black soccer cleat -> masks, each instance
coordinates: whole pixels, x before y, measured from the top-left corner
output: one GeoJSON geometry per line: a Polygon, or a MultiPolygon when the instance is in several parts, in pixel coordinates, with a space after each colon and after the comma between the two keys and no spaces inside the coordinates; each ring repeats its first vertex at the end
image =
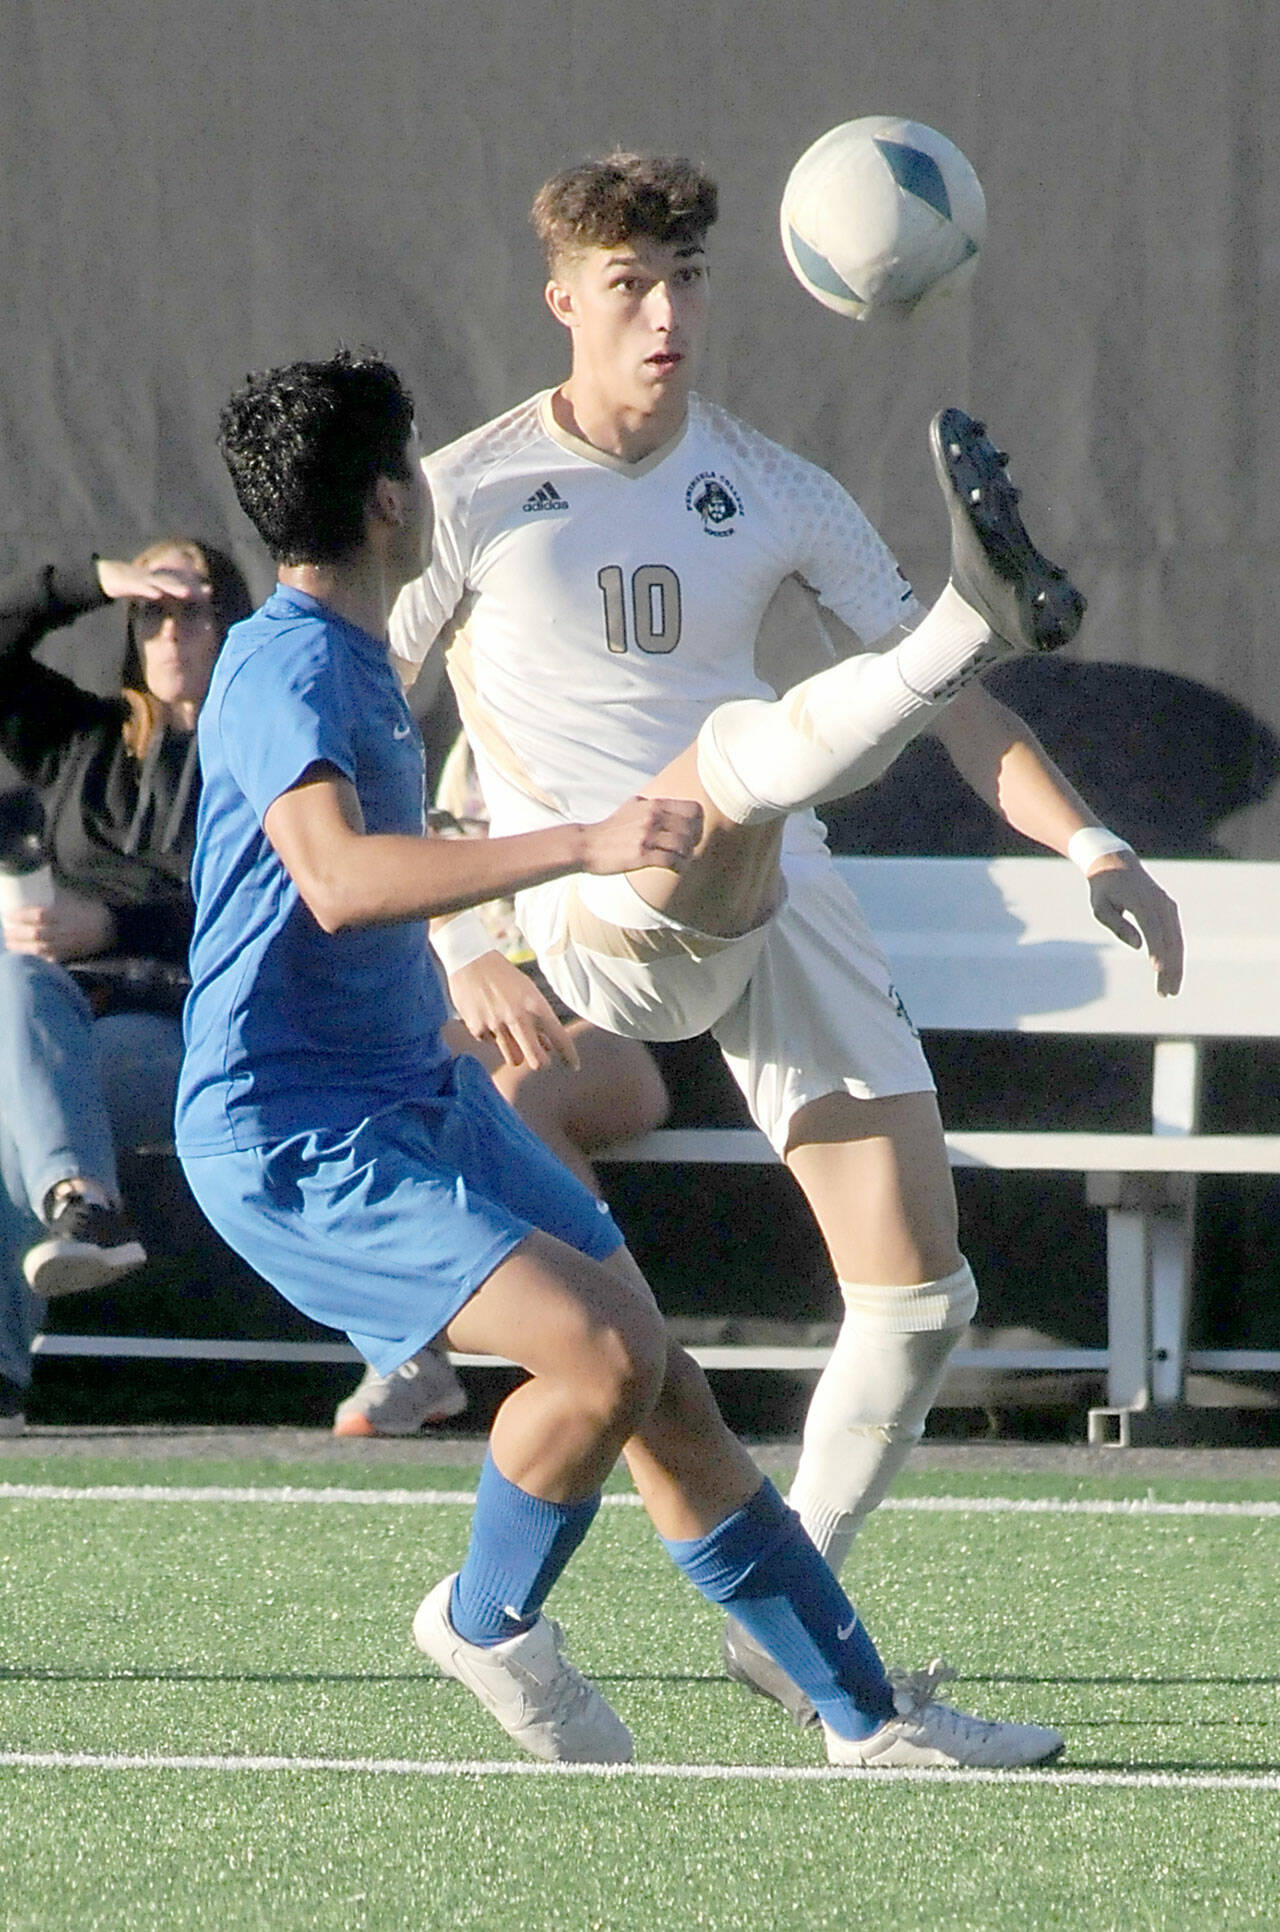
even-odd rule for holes
{"type": "Polygon", "coordinates": [[[721,1644],[724,1666],[728,1676],[754,1693],[778,1703],[801,1729],[816,1726],[820,1720],[814,1705],[806,1695],[736,1621],[727,1618],[722,1631],[721,1644]]]}
{"type": "Polygon", "coordinates": [[[1061,569],[1047,560],[1032,544],[1017,508],[1019,494],[1006,473],[1007,456],[993,446],[983,425],[955,407],[942,410],[930,424],[930,443],[935,469],[948,505],[951,528],[951,580],[957,590],[1002,641],[1017,652],[1040,653],[1060,649],[1076,635],[1085,612],[1085,600],[1061,569]]]}

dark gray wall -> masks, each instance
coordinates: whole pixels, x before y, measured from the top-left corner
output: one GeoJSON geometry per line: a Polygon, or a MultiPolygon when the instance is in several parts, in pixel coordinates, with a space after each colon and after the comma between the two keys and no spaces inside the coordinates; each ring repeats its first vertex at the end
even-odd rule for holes
{"type": "MultiPolygon", "coordinates": [[[[465,7],[377,0],[356,8],[294,0],[10,0],[0,15],[0,293],[6,378],[0,388],[0,565],[36,558],[59,539],[125,552],[162,527],[231,534],[260,589],[267,575],[232,504],[211,442],[219,403],[247,369],[348,343],[380,346],[413,380],[426,440],[445,439],[562,372],[563,343],[539,301],[540,270],[524,214],[538,181],[563,162],[617,143],[690,151],[720,177],[724,212],[714,254],[719,319],[704,389],[835,470],[853,488],[926,591],[945,570],[945,524],[929,472],[923,429],[935,406],[953,400],[991,417],[1047,542],[1067,559],[1092,601],[1078,656],[1180,672],[1280,729],[1272,614],[1277,592],[1277,146],[1280,16],[1237,0],[1027,6],[1023,0],[790,0],[788,5],[478,0],[465,7]],[[791,160],[830,123],[873,111],[905,112],[946,129],[975,161],[988,193],[991,235],[970,306],[885,333],[845,323],[808,301],[788,274],[776,237],[776,203],[791,160]]],[[[1272,792],[1226,825],[1224,847],[1241,857],[1280,857],[1280,805],[1272,792]]]]}

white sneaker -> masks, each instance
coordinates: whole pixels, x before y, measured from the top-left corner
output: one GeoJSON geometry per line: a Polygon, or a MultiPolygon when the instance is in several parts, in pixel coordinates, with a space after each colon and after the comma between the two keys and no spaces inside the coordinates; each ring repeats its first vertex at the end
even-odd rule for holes
{"type": "Polygon", "coordinates": [[[144,1266],[147,1255],[122,1209],[105,1205],[72,1191],[59,1199],[49,1220],[47,1237],[27,1252],[23,1259],[23,1272],[34,1295],[49,1298],[101,1288],[144,1266]]]}
{"type": "Polygon", "coordinates": [[[428,1345],[386,1377],[369,1366],[357,1388],[335,1410],[332,1433],[339,1437],[411,1436],[427,1425],[441,1422],[462,1412],[467,1407],[467,1396],[448,1359],[428,1345]]]}
{"type": "Polygon", "coordinates": [[[449,1605],[455,1577],[452,1573],[435,1586],[419,1607],[413,1622],[413,1642],[446,1674],[465,1684],[495,1717],[511,1738],[534,1756],[548,1761],[619,1763],[632,1761],[633,1745],[629,1731],[601,1695],[562,1654],[562,1630],[553,1620],[542,1614],[528,1631],[490,1648],[471,1644],[459,1637],[449,1620],[449,1605]]]}
{"type": "Polygon", "coordinates": [[[978,1767],[1014,1769],[1052,1760],[1062,1752],[1066,1742],[1058,1732],[1040,1725],[982,1720],[935,1701],[938,1688],[957,1674],[938,1659],[925,1670],[914,1672],[889,1671],[897,1714],[864,1740],[851,1740],[840,1736],[824,1723],[829,1763],[834,1765],[873,1768],[924,1767],[978,1767]]]}

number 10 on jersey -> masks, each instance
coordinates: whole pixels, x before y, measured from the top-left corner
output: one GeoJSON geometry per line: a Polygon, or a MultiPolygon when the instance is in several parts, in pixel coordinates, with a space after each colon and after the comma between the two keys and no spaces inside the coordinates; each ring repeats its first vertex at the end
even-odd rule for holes
{"type": "Polygon", "coordinates": [[[606,641],[610,652],[621,655],[627,651],[629,638],[639,650],[653,654],[665,654],[674,650],[679,642],[681,626],[681,604],[679,579],[670,567],[662,565],[642,565],[633,572],[629,587],[622,567],[614,565],[600,569],[597,580],[603,598],[606,641]]]}

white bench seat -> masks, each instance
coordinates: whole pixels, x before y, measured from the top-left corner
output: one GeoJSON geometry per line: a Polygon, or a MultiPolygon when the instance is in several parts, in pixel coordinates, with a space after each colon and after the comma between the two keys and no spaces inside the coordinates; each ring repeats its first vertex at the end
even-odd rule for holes
{"type": "MultiPolygon", "coordinates": [[[[1280,1038],[1280,864],[1204,861],[1154,862],[1151,869],[1180,904],[1189,952],[1185,985],[1176,999],[1157,997],[1150,964],[1093,919],[1087,888],[1075,868],[1056,859],[843,859],[838,861],[893,963],[895,983],[921,1032],[1079,1036],[1152,1042],[1150,1088],[1141,1098],[1151,1128],[1142,1132],[1112,1132],[1105,1117],[1089,1128],[947,1132],[953,1167],[1083,1174],[1090,1201],[1108,1214],[1108,1337],[1105,1351],[958,1352],[956,1366],[1060,1368],[1066,1358],[1105,1363],[1109,1406],[1090,1420],[1096,1439],[1127,1439],[1126,1414],[1155,1405],[1175,1405],[1184,1398],[1196,1182],[1201,1175],[1280,1174],[1280,1134],[1201,1133],[1200,1099],[1205,1042],[1280,1038]]],[[[664,1131],[611,1151],[608,1159],[759,1162],[776,1158],[762,1136],[749,1130],[664,1131]]],[[[1205,1351],[1191,1365],[1280,1370],[1280,1352],[1205,1351]]],[[[1087,1096],[1087,1067],[1071,1098],[1078,1111],[1087,1096]]]]}

